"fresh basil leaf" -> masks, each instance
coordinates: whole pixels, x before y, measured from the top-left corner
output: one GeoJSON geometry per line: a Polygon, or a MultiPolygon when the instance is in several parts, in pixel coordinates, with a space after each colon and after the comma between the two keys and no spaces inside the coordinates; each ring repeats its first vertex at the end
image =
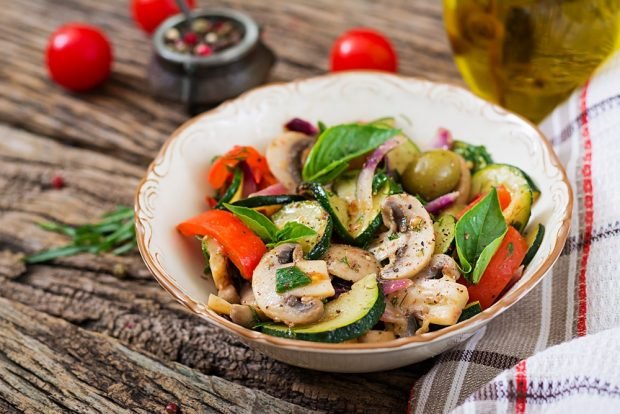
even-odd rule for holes
{"type": "Polygon", "coordinates": [[[491,156],[487,151],[485,146],[476,146],[463,141],[455,140],[453,143],[452,150],[463,157],[467,161],[471,163],[473,172],[477,171],[494,162],[491,156]]]}
{"type": "Polygon", "coordinates": [[[491,259],[501,244],[506,233],[505,231],[503,234],[494,240],[484,248],[482,252],[477,260],[470,278],[472,283],[477,284],[482,277],[491,259]]]}
{"type": "Polygon", "coordinates": [[[287,291],[292,289],[310,284],[312,280],[308,275],[296,266],[292,266],[288,267],[282,268],[276,270],[276,293],[283,293],[287,291]]]}
{"type": "MultiPolygon", "coordinates": [[[[461,266],[461,270],[465,273],[465,277],[471,282],[473,282],[471,273],[484,250],[489,246],[495,246],[495,250],[499,245],[496,239],[502,239],[507,229],[507,226],[502,213],[496,189],[492,188],[490,192],[479,202],[459,219],[456,225],[455,236],[457,252],[461,266]]],[[[489,247],[484,259],[477,271],[476,275],[481,276],[490,258],[488,255],[494,253],[489,247]]]]}
{"type": "Polygon", "coordinates": [[[232,205],[227,203],[223,203],[224,206],[236,216],[256,234],[263,240],[269,242],[274,241],[278,232],[276,225],[268,218],[264,215],[250,208],[232,205]]]}
{"type": "Polygon", "coordinates": [[[337,176],[334,172],[342,172],[351,160],[374,149],[399,133],[399,130],[370,124],[344,124],[327,128],[319,137],[309,154],[303,169],[302,174],[304,180],[325,183],[337,176]]]}
{"type": "Polygon", "coordinates": [[[269,248],[271,248],[281,244],[286,243],[297,241],[297,240],[316,235],[317,232],[305,225],[299,223],[293,222],[287,222],[277,233],[275,238],[275,242],[267,244],[269,248]]]}

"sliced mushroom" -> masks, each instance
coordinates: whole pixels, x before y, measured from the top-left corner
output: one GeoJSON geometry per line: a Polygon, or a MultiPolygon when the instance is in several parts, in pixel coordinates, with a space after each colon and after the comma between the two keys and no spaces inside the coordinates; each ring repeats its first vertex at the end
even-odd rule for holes
{"type": "Polygon", "coordinates": [[[457,264],[453,258],[445,254],[436,254],[432,256],[429,265],[416,275],[414,281],[420,279],[436,279],[440,278],[444,275],[455,281],[458,280],[461,275],[457,264]]]}
{"type": "Polygon", "coordinates": [[[324,260],[326,261],[328,273],[347,281],[356,282],[369,274],[379,274],[380,267],[373,254],[363,249],[343,244],[332,244],[327,251],[324,260]]]}
{"type": "Polygon", "coordinates": [[[471,173],[466,161],[463,157],[459,155],[460,161],[461,178],[457,187],[456,190],[459,194],[455,201],[454,205],[465,205],[469,200],[471,185],[471,173]]]}
{"type": "Polygon", "coordinates": [[[280,295],[276,291],[276,271],[281,268],[290,266],[294,259],[303,256],[301,245],[288,243],[278,246],[264,255],[254,271],[252,281],[252,288],[258,306],[267,316],[275,321],[280,321],[290,326],[311,323],[320,319],[324,311],[324,305],[320,299],[311,297],[303,297],[299,298],[285,293],[280,295]]]}
{"type": "Polygon", "coordinates": [[[205,236],[207,249],[209,256],[209,265],[214,282],[215,285],[218,290],[218,296],[224,299],[230,303],[239,304],[240,299],[236,289],[232,282],[232,278],[227,269],[227,258],[223,251],[223,247],[215,239],[205,236]]]}
{"type": "Polygon", "coordinates": [[[301,181],[301,176],[302,164],[305,151],[314,144],[314,138],[298,132],[294,132],[288,131],[272,140],[266,151],[266,159],[273,174],[286,188],[289,192],[294,192],[301,181]]]}
{"type": "Polygon", "coordinates": [[[428,332],[430,323],[447,326],[455,324],[468,301],[469,297],[466,287],[456,281],[460,276],[456,262],[448,255],[434,255],[428,267],[418,274],[414,280],[414,284],[408,288],[388,295],[388,302],[395,305],[394,313],[401,315],[412,315],[421,322],[421,326],[417,329],[416,334],[428,332]],[[436,278],[440,270],[440,278],[436,278]]]}
{"type": "Polygon", "coordinates": [[[247,328],[251,328],[258,322],[258,318],[256,313],[252,307],[248,305],[244,305],[232,304],[230,312],[230,317],[232,321],[238,324],[247,328]]]}
{"type": "Polygon", "coordinates": [[[382,204],[382,216],[384,224],[388,227],[388,231],[380,235],[378,239],[369,246],[369,250],[383,266],[380,272],[381,277],[385,279],[396,279],[411,278],[427,266],[431,259],[435,244],[435,238],[432,220],[426,210],[417,198],[407,194],[400,194],[387,197],[382,204]]]}

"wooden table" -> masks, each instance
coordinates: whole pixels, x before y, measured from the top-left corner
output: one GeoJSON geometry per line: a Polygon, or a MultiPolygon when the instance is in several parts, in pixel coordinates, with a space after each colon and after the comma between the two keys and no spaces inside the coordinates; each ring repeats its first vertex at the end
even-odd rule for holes
{"type": "MultiPolygon", "coordinates": [[[[179,105],[156,101],[149,96],[144,73],[150,53],[149,41],[132,23],[127,0],[22,0],[2,2],[0,16],[0,412],[162,412],[168,401],[179,403],[184,412],[304,412],[308,409],[341,412],[404,412],[410,387],[429,363],[382,373],[362,375],[337,375],[294,368],[270,359],[250,349],[231,336],[183,310],[150,276],[137,253],[124,257],[84,255],[56,260],[49,264],[24,267],[22,256],[66,242],[61,236],[40,230],[35,223],[45,220],[76,224],[92,221],[118,204],[131,204],[135,187],[146,167],[168,135],[187,118],[179,105]],[[101,89],[87,94],[71,94],[50,83],[45,70],[43,52],[48,36],[60,23],[83,20],[106,30],[113,43],[115,59],[113,76],[101,89]],[[49,182],[55,173],[64,176],[67,185],[58,191],[49,182]]],[[[236,0],[204,2],[200,4],[230,6],[251,13],[264,28],[265,41],[276,51],[279,60],[270,79],[280,81],[317,75],[326,72],[328,48],[339,33],[353,26],[373,26],[390,35],[399,51],[401,74],[460,82],[443,32],[440,2],[423,0],[339,1],[236,0]]]]}

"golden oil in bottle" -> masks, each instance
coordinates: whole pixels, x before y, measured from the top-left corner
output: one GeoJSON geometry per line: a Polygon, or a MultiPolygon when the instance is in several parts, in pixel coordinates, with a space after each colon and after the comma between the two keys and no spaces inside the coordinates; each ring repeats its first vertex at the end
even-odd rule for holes
{"type": "Polygon", "coordinates": [[[535,122],[539,122],[576,87],[583,83],[598,65],[617,48],[620,18],[620,0],[444,0],[444,19],[456,62],[465,80],[476,94],[522,115],[535,122]]]}

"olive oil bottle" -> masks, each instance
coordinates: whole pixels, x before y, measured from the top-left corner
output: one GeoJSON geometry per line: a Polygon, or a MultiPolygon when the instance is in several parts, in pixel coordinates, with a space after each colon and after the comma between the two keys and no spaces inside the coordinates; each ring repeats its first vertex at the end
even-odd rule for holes
{"type": "Polygon", "coordinates": [[[620,0],[444,0],[444,19],[456,62],[465,80],[476,94],[522,115],[535,122],[539,122],[576,87],[583,83],[598,65],[619,46],[618,38],[620,19],[620,0]]]}

